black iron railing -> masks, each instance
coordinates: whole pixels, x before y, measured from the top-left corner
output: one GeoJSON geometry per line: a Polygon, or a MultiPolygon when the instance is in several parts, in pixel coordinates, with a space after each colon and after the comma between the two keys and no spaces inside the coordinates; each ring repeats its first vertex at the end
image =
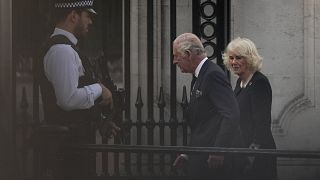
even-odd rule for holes
{"type": "MultiPolygon", "coordinates": [[[[257,150],[233,148],[192,147],[187,147],[188,133],[188,129],[185,114],[182,114],[181,118],[174,121],[165,117],[165,101],[162,87],[160,88],[158,102],[158,107],[159,117],[152,122],[142,119],[142,112],[143,102],[140,88],[138,87],[136,105],[136,120],[123,118],[122,124],[123,134],[121,145],[118,137],[115,138],[112,144],[108,144],[108,139],[103,139],[101,144],[70,144],[65,146],[66,150],[79,151],[85,153],[90,153],[94,157],[101,152],[101,158],[96,158],[96,160],[101,162],[101,173],[96,173],[97,178],[101,174],[105,176],[177,176],[178,174],[172,166],[173,161],[179,153],[194,154],[201,153],[208,154],[212,153],[219,154],[239,156],[272,156],[286,158],[297,158],[320,159],[320,151],[286,150],[279,150],[261,149],[257,150]],[[158,143],[148,144],[151,138],[158,143]],[[156,127],[158,131],[154,133],[150,133],[150,127],[153,131],[156,127]],[[181,130],[177,135],[177,127],[181,130]],[[166,132],[172,134],[166,136],[166,132]],[[148,135],[150,138],[143,138],[148,135]]],[[[22,119],[21,123],[17,123],[17,136],[21,141],[18,154],[20,158],[20,170],[22,174],[27,175],[31,177],[42,173],[40,171],[47,168],[39,166],[38,150],[34,149],[30,140],[31,135],[35,128],[39,126],[39,122],[30,121],[31,117],[27,110],[29,106],[26,97],[26,91],[24,88],[22,92],[21,109],[21,115],[22,119]],[[28,172],[33,162],[34,166],[33,169],[34,173],[28,172]]],[[[187,91],[185,86],[182,93],[181,108],[183,110],[188,106],[187,91]]],[[[96,168],[96,172],[98,172],[99,164],[96,168]]]]}
{"type": "Polygon", "coordinates": [[[271,157],[290,158],[297,159],[297,158],[308,159],[320,159],[320,151],[289,150],[282,150],[260,149],[255,150],[246,148],[228,148],[206,147],[173,146],[161,146],[139,145],[118,145],[96,144],[80,144],[76,145],[69,145],[65,148],[74,151],[89,153],[96,153],[100,152],[111,153],[125,154],[129,155],[129,158],[134,157],[137,153],[141,156],[146,155],[144,159],[143,157],[145,163],[140,164],[140,168],[143,167],[144,171],[134,172],[137,165],[134,161],[126,161],[122,162],[126,168],[122,172],[118,173],[109,173],[109,175],[114,176],[121,176],[125,177],[136,176],[142,177],[159,176],[165,176],[169,178],[177,177],[181,176],[185,177],[187,175],[176,170],[172,165],[173,161],[170,160],[163,164],[160,162],[155,161],[154,157],[159,156],[166,157],[176,157],[179,153],[190,154],[220,154],[230,156],[235,156],[256,157],[260,156],[271,157]],[[150,155],[152,155],[151,158],[151,163],[150,160],[150,155]],[[154,167],[151,170],[150,167],[154,167]],[[152,166],[149,164],[152,163],[152,166]]]}
{"type": "Polygon", "coordinates": [[[84,151],[97,152],[118,152],[141,153],[155,153],[153,154],[159,153],[178,154],[182,153],[187,154],[217,154],[230,155],[253,156],[271,156],[287,158],[301,158],[320,159],[320,151],[291,150],[260,149],[236,148],[230,148],[208,147],[201,147],[179,146],[161,146],[139,145],[118,145],[96,144],[79,144],[75,145],[69,145],[65,148],[84,151]]]}

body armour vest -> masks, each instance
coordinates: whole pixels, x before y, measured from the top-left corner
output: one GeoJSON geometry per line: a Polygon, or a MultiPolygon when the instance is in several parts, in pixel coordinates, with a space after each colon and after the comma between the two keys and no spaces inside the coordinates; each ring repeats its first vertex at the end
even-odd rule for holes
{"type": "Polygon", "coordinates": [[[57,124],[67,126],[78,134],[86,135],[85,131],[87,132],[92,126],[92,122],[98,120],[100,116],[99,112],[96,112],[96,108],[84,109],[78,110],[66,111],[59,107],[56,103],[56,98],[53,87],[51,83],[45,75],[44,70],[44,57],[50,47],[56,44],[66,44],[71,46],[78,54],[81,60],[83,66],[85,70],[84,75],[78,79],[78,88],[88,85],[96,83],[94,76],[93,70],[91,65],[89,59],[82,55],[75,46],[68,38],[63,35],[57,35],[50,38],[46,43],[42,51],[40,60],[38,64],[39,76],[40,91],[41,91],[43,105],[45,122],[49,124],[57,124]]]}

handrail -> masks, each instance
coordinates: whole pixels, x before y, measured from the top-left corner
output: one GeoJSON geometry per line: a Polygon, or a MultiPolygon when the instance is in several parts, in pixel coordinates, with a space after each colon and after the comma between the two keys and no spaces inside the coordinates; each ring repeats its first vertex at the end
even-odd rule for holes
{"type": "Polygon", "coordinates": [[[235,155],[258,156],[272,156],[290,158],[307,158],[320,159],[320,151],[293,150],[286,150],[264,149],[257,149],[257,150],[245,148],[230,148],[208,147],[201,147],[179,146],[161,146],[139,145],[120,145],[98,144],[74,144],[72,145],[67,145],[67,148],[70,148],[72,150],[78,150],[98,152],[120,152],[143,153],[173,153],[200,154],[204,153],[213,154],[228,154],[235,155]]]}

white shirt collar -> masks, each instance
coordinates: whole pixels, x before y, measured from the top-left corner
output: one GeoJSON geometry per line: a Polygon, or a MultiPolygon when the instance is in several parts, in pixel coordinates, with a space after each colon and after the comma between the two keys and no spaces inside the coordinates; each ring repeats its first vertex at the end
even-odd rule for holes
{"type": "Polygon", "coordinates": [[[240,83],[240,87],[243,88],[245,88],[247,86],[248,82],[250,82],[251,79],[254,73],[251,73],[248,78],[246,82],[241,81],[240,83]]]}
{"type": "Polygon", "coordinates": [[[57,35],[61,34],[62,35],[66,36],[74,45],[76,45],[78,41],[76,37],[71,33],[65,30],[59,28],[55,28],[53,34],[52,33],[51,37],[57,35]]]}
{"type": "Polygon", "coordinates": [[[196,78],[197,77],[198,79],[198,76],[202,67],[204,63],[208,58],[206,56],[198,65],[196,69],[194,74],[196,78]]]}

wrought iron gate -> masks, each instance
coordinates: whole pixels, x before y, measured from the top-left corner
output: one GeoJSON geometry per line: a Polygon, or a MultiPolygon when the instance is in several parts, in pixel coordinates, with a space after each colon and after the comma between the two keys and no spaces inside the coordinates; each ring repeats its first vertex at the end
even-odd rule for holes
{"type": "MultiPolygon", "coordinates": [[[[147,11],[147,50],[148,54],[147,75],[147,102],[142,101],[142,96],[140,88],[136,90],[137,92],[136,102],[130,102],[129,93],[126,93],[124,110],[123,127],[127,133],[123,142],[124,144],[139,145],[144,145],[143,140],[146,136],[146,145],[175,146],[179,144],[183,145],[187,145],[188,131],[188,127],[183,114],[181,119],[177,119],[177,108],[185,108],[189,104],[185,87],[183,90],[183,98],[181,101],[181,107],[177,107],[176,69],[176,65],[171,65],[170,76],[170,102],[165,102],[164,96],[162,87],[159,94],[154,94],[154,62],[152,61],[154,54],[153,46],[154,42],[153,34],[154,14],[154,0],[148,0],[147,11]],[[147,108],[147,120],[142,119],[141,110],[145,103],[147,108]],[[164,113],[167,103],[171,104],[168,110],[170,115],[169,119],[165,119],[164,113]],[[159,117],[155,117],[155,113],[154,104],[158,105],[159,117]],[[130,117],[131,111],[137,111],[137,117],[130,117]],[[130,109],[130,103],[135,103],[136,109],[130,109]],[[159,101],[156,103],[153,100],[156,95],[159,101]],[[167,134],[170,134],[167,139],[167,134]]],[[[201,38],[208,53],[209,59],[215,61],[223,68],[221,53],[229,39],[229,0],[192,0],[193,14],[193,32],[201,38]]],[[[126,176],[139,175],[176,176],[177,172],[170,167],[177,154],[162,154],[156,155],[152,154],[130,153],[121,154],[117,153],[104,153],[99,156],[102,160],[101,167],[101,176],[126,176]]],[[[25,178],[34,176],[37,173],[29,172],[30,162],[37,162],[36,156],[28,146],[26,136],[32,132],[33,127],[38,125],[40,121],[39,112],[39,93],[37,87],[33,87],[32,105],[33,117],[31,118],[27,111],[29,107],[28,98],[25,87],[22,91],[21,109],[17,111],[22,113],[21,119],[17,120],[16,125],[17,144],[20,163],[21,173],[25,178]]],[[[123,5],[124,9],[124,50],[124,74],[125,78],[124,87],[127,92],[132,91],[130,81],[130,25],[130,5],[130,1],[125,0],[123,5]]],[[[176,36],[176,0],[170,0],[170,38],[172,43],[176,36]]],[[[25,38],[21,36],[24,32],[17,30],[14,34],[18,41],[28,41],[32,42],[37,35],[36,26],[28,32],[33,32],[33,37],[25,38]]],[[[43,1],[33,0],[31,4],[41,8],[43,1]]],[[[108,139],[104,139],[102,143],[108,143],[108,139]]],[[[33,17],[36,17],[37,13],[32,13],[33,17]]],[[[16,53],[19,54],[20,49],[16,49],[16,53]]],[[[114,143],[120,143],[116,139],[114,143]]],[[[52,1],[48,0],[47,3],[52,3],[52,1]]],[[[17,6],[19,1],[15,1],[17,6]]],[[[35,56],[32,53],[30,57],[35,56]]],[[[39,38],[36,42],[40,42],[39,38]]]]}
{"type": "Polygon", "coordinates": [[[193,32],[199,36],[202,40],[205,48],[208,53],[208,59],[214,61],[221,67],[225,70],[223,63],[222,56],[222,52],[226,46],[230,38],[230,0],[193,0],[193,32]]]}

